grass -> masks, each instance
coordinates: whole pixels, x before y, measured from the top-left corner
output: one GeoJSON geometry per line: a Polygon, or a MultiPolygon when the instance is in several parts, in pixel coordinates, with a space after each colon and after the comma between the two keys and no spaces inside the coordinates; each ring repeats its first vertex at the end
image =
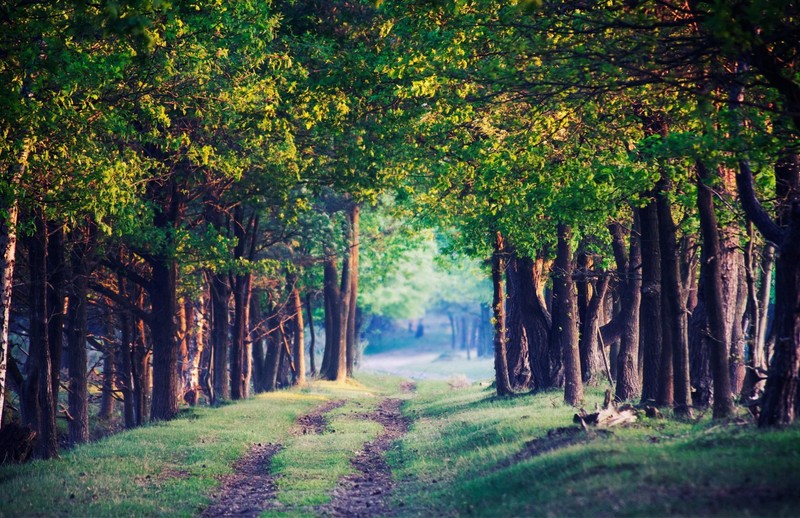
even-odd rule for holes
{"type": "MultiPolygon", "coordinates": [[[[408,515],[547,516],[629,515],[640,516],[683,515],[752,516],[796,516],[800,495],[800,428],[765,432],[737,423],[717,424],[705,419],[695,423],[646,419],[632,427],[614,429],[609,436],[601,435],[587,443],[568,446],[525,459],[515,458],[529,440],[546,437],[548,430],[572,425],[574,409],[563,405],[560,391],[501,400],[492,396],[492,391],[474,385],[464,390],[452,390],[440,382],[420,382],[417,396],[406,404],[405,411],[415,419],[412,429],[389,458],[400,483],[395,495],[396,504],[408,515]]],[[[602,395],[597,390],[587,396],[587,409],[602,400],[602,395]]]]}
{"type": "MultiPolygon", "coordinates": [[[[575,444],[567,444],[535,455],[521,456],[529,441],[546,444],[549,430],[572,426],[573,408],[563,405],[561,391],[498,400],[491,389],[474,384],[455,390],[445,381],[422,380],[413,396],[400,393],[400,378],[361,374],[358,381],[343,383],[316,382],[310,387],[270,394],[214,409],[193,408],[174,421],[124,432],[64,454],[60,460],[0,467],[0,516],[193,516],[204,510],[221,476],[231,472],[231,466],[253,442],[280,443],[284,448],[273,458],[273,471],[277,476],[277,505],[263,515],[309,516],[318,514],[341,477],[353,471],[349,459],[380,432],[380,426],[361,417],[386,396],[407,398],[403,411],[413,420],[410,432],[387,452],[397,482],[392,499],[399,515],[558,516],[618,515],[627,516],[697,515],[704,516],[796,516],[800,497],[800,426],[776,431],[761,431],[738,420],[718,424],[706,418],[693,422],[645,418],[634,426],[614,429],[608,434],[596,433],[575,444]],[[332,399],[345,399],[345,405],[329,413],[327,433],[296,436],[289,433],[295,418],[332,399]]],[[[599,389],[587,392],[587,409],[603,400],[599,389]]]]}
{"type": "MultiPolygon", "coordinates": [[[[309,388],[260,395],[249,400],[216,408],[189,408],[176,420],[123,432],[64,453],[60,460],[36,461],[20,466],[0,466],[0,517],[39,516],[193,516],[206,507],[221,475],[231,473],[231,465],[244,454],[250,443],[285,443],[290,437],[289,430],[297,416],[308,412],[328,399],[348,398],[349,406],[363,404],[377,395],[399,390],[399,380],[365,376],[366,384],[351,382],[344,384],[318,382],[309,388]]],[[[279,498],[289,502],[323,502],[341,474],[349,468],[349,455],[377,431],[346,421],[347,410],[343,409],[331,425],[352,436],[346,441],[342,440],[346,434],[330,434],[331,451],[325,451],[321,444],[298,451],[293,442],[280,454],[292,463],[291,479],[308,480],[308,487],[300,499],[280,493],[279,498]],[[307,458],[304,465],[296,460],[318,447],[320,451],[317,459],[307,458]],[[319,470],[323,462],[327,469],[319,470]]],[[[284,483],[290,478],[283,477],[280,484],[291,492],[299,488],[284,483]]]]}

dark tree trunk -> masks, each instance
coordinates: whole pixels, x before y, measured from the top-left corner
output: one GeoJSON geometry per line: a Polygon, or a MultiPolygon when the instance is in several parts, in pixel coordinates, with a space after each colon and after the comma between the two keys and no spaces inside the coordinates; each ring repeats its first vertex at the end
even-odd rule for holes
{"type": "MultiPolygon", "coordinates": [[[[574,276],[577,293],[577,300],[579,331],[579,348],[581,371],[583,382],[587,383],[595,379],[600,361],[597,345],[597,338],[593,328],[587,334],[585,330],[589,319],[589,307],[595,293],[595,282],[590,279],[590,271],[593,265],[593,258],[583,251],[577,255],[576,271],[574,276]]],[[[594,324],[598,321],[595,317],[594,324]]]]}
{"type": "Polygon", "coordinates": [[[211,331],[211,344],[213,351],[213,387],[215,400],[230,400],[230,380],[227,361],[229,352],[229,304],[231,291],[227,275],[221,274],[216,274],[211,278],[210,289],[212,314],[211,331]]]}
{"type": "MultiPolygon", "coordinates": [[[[662,275],[662,298],[665,328],[664,333],[663,356],[672,356],[673,366],[674,407],[676,414],[684,416],[691,415],[691,393],[688,357],[688,340],[687,317],[685,306],[685,298],[681,287],[680,258],[676,248],[676,230],[672,216],[669,195],[672,182],[663,174],[659,184],[659,192],[657,198],[662,275]]],[[[662,369],[666,366],[662,360],[662,369]]],[[[662,384],[666,383],[663,376],[662,384]]],[[[666,404],[662,399],[661,403],[666,404]]]]}
{"type": "Polygon", "coordinates": [[[151,420],[169,420],[178,413],[178,344],[176,337],[175,317],[177,313],[177,262],[173,259],[165,259],[160,261],[154,261],[152,265],[152,283],[150,294],[152,308],[151,333],[153,343],[151,420]]]}
{"type": "Polygon", "coordinates": [[[34,455],[39,458],[53,458],[58,456],[58,447],[55,417],[56,409],[52,389],[52,369],[48,336],[47,279],[47,257],[48,241],[46,220],[43,214],[37,213],[34,218],[35,222],[35,233],[28,241],[30,284],[30,343],[26,368],[27,374],[20,403],[23,422],[35,430],[39,436],[34,449],[34,455]]]}
{"type": "Polygon", "coordinates": [[[798,374],[800,370],[800,315],[797,308],[800,308],[800,203],[795,202],[791,208],[788,231],[779,250],[776,266],[775,297],[775,331],[776,335],[774,355],[765,388],[759,420],[759,426],[778,426],[791,424],[796,419],[798,398],[798,374]]]}
{"type": "Polygon", "coordinates": [[[505,291],[503,283],[503,273],[506,268],[506,256],[504,237],[497,231],[492,259],[493,306],[494,326],[494,363],[496,378],[496,391],[498,396],[505,396],[513,394],[510,381],[507,360],[506,343],[507,339],[505,305],[505,291]]]}
{"type": "Polygon", "coordinates": [[[528,258],[523,259],[524,271],[531,273],[521,278],[525,282],[530,281],[531,287],[524,287],[524,292],[528,294],[527,308],[524,313],[526,334],[528,339],[531,376],[531,385],[534,390],[544,390],[554,386],[554,381],[550,375],[550,331],[552,327],[552,320],[544,296],[548,266],[541,256],[534,261],[528,258]]]}
{"type": "Polygon", "coordinates": [[[213,346],[209,334],[209,327],[211,308],[210,298],[208,292],[204,292],[200,306],[202,327],[199,332],[203,338],[203,346],[200,352],[200,357],[198,363],[198,382],[200,389],[204,392],[209,403],[214,405],[215,399],[213,384],[213,346]]]}
{"type": "Polygon", "coordinates": [[[262,325],[262,314],[259,302],[259,298],[255,292],[251,298],[250,318],[251,322],[250,327],[251,331],[254,335],[252,341],[252,375],[254,390],[257,394],[266,391],[265,352],[265,325],[262,325]]]}
{"type": "Polygon", "coordinates": [[[578,320],[577,301],[574,283],[572,278],[573,270],[572,250],[570,245],[571,235],[571,228],[564,224],[558,224],[558,245],[556,259],[553,266],[553,303],[551,339],[553,351],[558,349],[562,351],[565,394],[564,398],[566,403],[570,405],[578,405],[583,399],[583,386],[580,367],[580,357],[578,347],[578,320]]]}
{"type": "Polygon", "coordinates": [[[91,244],[89,232],[79,229],[74,232],[73,245],[70,253],[71,281],[69,285],[68,328],[68,371],[69,377],[68,410],[73,419],[68,422],[69,444],[74,445],[89,442],[89,422],[87,376],[87,345],[88,325],[87,321],[88,285],[90,272],[89,259],[91,244]]]}
{"type": "Polygon", "coordinates": [[[66,287],[65,260],[65,228],[64,224],[48,223],[48,240],[47,265],[48,285],[47,289],[48,297],[47,305],[48,311],[48,340],[52,370],[51,388],[55,404],[57,404],[61,378],[62,354],[64,347],[64,307],[66,287]]]}
{"type": "Polygon", "coordinates": [[[316,337],[313,316],[312,295],[310,292],[306,294],[306,310],[308,317],[310,336],[309,352],[310,374],[313,378],[317,375],[316,362],[316,337]]]}
{"type": "Polygon", "coordinates": [[[642,257],[639,237],[640,227],[635,221],[634,230],[630,233],[628,249],[626,253],[624,236],[620,224],[615,224],[610,227],[618,272],[623,276],[620,285],[622,291],[620,304],[622,309],[619,316],[622,320],[623,329],[621,334],[619,351],[615,360],[617,381],[615,395],[616,399],[620,401],[632,400],[639,395],[640,390],[639,377],[639,337],[640,313],[642,290],[641,269],[642,257]]]}
{"type": "Polygon", "coordinates": [[[265,361],[265,391],[271,392],[276,390],[278,386],[278,380],[280,368],[280,363],[282,358],[283,338],[279,324],[282,317],[276,310],[272,310],[268,319],[268,324],[269,333],[267,339],[267,351],[265,361]]]}
{"type": "Polygon", "coordinates": [[[641,300],[639,318],[639,348],[642,366],[642,402],[651,402],[660,401],[660,390],[662,345],[661,284],[661,252],[659,242],[659,232],[658,215],[655,201],[652,201],[638,210],[641,232],[642,266],[641,275],[642,279],[641,300]]]}
{"type": "MultiPolygon", "coordinates": [[[[530,385],[531,377],[528,334],[525,324],[525,315],[529,311],[528,304],[529,294],[525,293],[526,288],[530,288],[532,284],[532,272],[526,269],[530,262],[518,257],[516,253],[510,252],[505,274],[507,289],[506,305],[507,311],[506,319],[507,337],[506,352],[511,386],[515,390],[527,389],[530,385]]],[[[464,320],[461,327],[467,328],[465,319],[464,320]]]]}
{"type": "MultiPolygon", "coordinates": [[[[340,297],[338,303],[340,313],[339,318],[339,329],[338,346],[333,350],[338,354],[331,358],[331,363],[328,373],[328,379],[338,381],[344,380],[347,376],[347,338],[349,327],[351,294],[352,290],[353,255],[352,245],[344,257],[339,293],[340,297]]],[[[353,244],[352,229],[352,221],[351,221],[348,229],[349,243],[353,244]]]]}
{"type": "Polygon", "coordinates": [[[451,336],[451,349],[456,351],[457,345],[457,334],[456,321],[454,316],[451,312],[447,312],[448,319],[450,324],[451,336]]]}
{"type": "Polygon", "coordinates": [[[341,326],[340,292],[338,284],[338,274],[335,255],[329,254],[326,258],[323,267],[324,285],[325,333],[325,348],[320,372],[325,379],[330,379],[331,363],[336,362],[338,368],[340,330],[341,326]]]}
{"type": "MultiPolygon", "coordinates": [[[[121,336],[119,352],[120,354],[120,367],[121,371],[117,378],[121,386],[123,394],[123,411],[125,427],[130,429],[137,426],[135,411],[135,406],[132,375],[132,359],[133,325],[132,317],[129,311],[124,308],[120,308],[118,313],[120,326],[121,336]]],[[[120,276],[118,279],[119,293],[123,298],[127,298],[127,292],[124,279],[120,276]]]]}
{"type": "Polygon", "coordinates": [[[102,381],[101,400],[98,418],[107,420],[112,418],[114,413],[116,400],[115,397],[115,383],[117,375],[116,369],[117,343],[114,336],[115,332],[112,320],[112,309],[111,301],[106,300],[106,306],[105,310],[107,315],[105,323],[106,327],[103,354],[102,381]]]}
{"type": "Polygon", "coordinates": [[[728,418],[733,412],[733,405],[731,395],[731,387],[728,366],[729,335],[727,331],[724,314],[725,299],[722,275],[722,253],[712,192],[706,182],[710,181],[710,176],[704,164],[697,162],[698,183],[697,201],[704,251],[704,261],[701,281],[703,286],[708,325],[708,340],[710,347],[711,368],[714,387],[714,397],[713,414],[714,418],[728,418]]]}

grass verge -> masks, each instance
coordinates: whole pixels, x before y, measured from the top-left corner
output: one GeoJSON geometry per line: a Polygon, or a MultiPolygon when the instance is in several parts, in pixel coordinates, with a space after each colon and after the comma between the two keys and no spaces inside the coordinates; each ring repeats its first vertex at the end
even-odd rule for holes
{"type": "MultiPolygon", "coordinates": [[[[800,427],[777,431],[762,431],[736,422],[714,423],[705,418],[693,423],[662,419],[644,419],[632,427],[612,429],[611,434],[596,434],[594,439],[571,443],[547,438],[548,430],[571,426],[574,409],[563,405],[560,391],[502,400],[492,397],[492,391],[474,385],[462,390],[452,390],[443,382],[427,381],[418,383],[418,396],[408,402],[403,410],[415,420],[411,430],[389,457],[399,483],[395,496],[395,505],[405,515],[550,516],[661,516],[665,515],[770,516],[796,516],[800,495],[800,427]],[[525,443],[535,439],[539,447],[534,455],[525,443]]],[[[598,391],[587,396],[587,409],[603,399],[598,391]]]]}
{"type": "MultiPolygon", "coordinates": [[[[377,395],[398,392],[400,380],[363,375],[364,384],[356,382],[338,383],[317,382],[307,388],[260,395],[249,400],[216,408],[196,408],[184,411],[181,417],[168,423],[155,424],[118,434],[64,453],[59,460],[35,461],[25,465],[0,466],[0,517],[41,516],[193,516],[207,506],[210,494],[221,476],[232,472],[231,465],[244,454],[250,444],[260,442],[285,443],[290,436],[289,430],[296,418],[328,400],[346,398],[354,405],[365,405],[377,395]]],[[[295,485],[308,485],[300,496],[278,495],[289,502],[323,502],[343,471],[349,469],[348,456],[376,433],[368,424],[351,422],[345,416],[355,408],[338,410],[331,425],[338,431],[323,440],[330,443],[327,452],[321,443],[295,453],[294,444],[287,443],[283,455],[293,466],[281,482],[291,479],[295,485]],[[315,449],[319,450],[319,457],[307,456],[315,449]]],[[[286,490],[294,493],[298,488],[288,483],[286,490]]]]}

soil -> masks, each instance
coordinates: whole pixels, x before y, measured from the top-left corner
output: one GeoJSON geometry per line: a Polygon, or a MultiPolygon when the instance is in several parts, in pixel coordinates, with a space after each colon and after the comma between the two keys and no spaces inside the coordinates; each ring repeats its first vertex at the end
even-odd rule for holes
{"type": "Polygon", "coordinates": [[[272,457],[283,448],[278,444],[263,444],[259,443],[252,446],[246,455],[234,464],[234,473],[223,477],[221,485],[210,507],[203,512],[202,517],[225,517],[229,516],[246,517],[257,517],[268,505],[270,500],[274,499],[276,492],[274,477],[270,475],[272,457]]]}
{"type": "MultiPolygon", "coordinates": [[[[394,485],[390,469],[385,459],[385,453],[395,441],[408,431],[409,421],[402,415],[400,408],[402,401],[398,399],[385,399],[375,411],[363,415],[362,417],[383,425],[384,430],[376,439],[366,444],[362,450],[350,461],[357,472],[342,478],[334,489],[332,502],[321,508],[319,513],[327,516],[348,517],[390,516],[394,514],[389,506],[388,499],[394,485]]],[[[407,385],[408,389],[412,390],[413,385],[407,385]]]]}
{"type": "Polygon", "coordinates": [[[345,400],[338,400],[334,401],[330,401],[318,407],[310,413],[297,418],[291,432],[296,436],[310,434],[320,434],[324,433],[327,427],[328,421],[325,414],[332,410],[340,407],[345,404],[345,400]]]}

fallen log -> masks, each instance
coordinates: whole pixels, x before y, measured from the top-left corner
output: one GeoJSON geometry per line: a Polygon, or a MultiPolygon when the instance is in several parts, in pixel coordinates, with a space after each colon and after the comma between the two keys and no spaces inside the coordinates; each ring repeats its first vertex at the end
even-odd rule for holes
{"type": "Polygon", "coordinates": [[[637,411],[633,406],[626,404],[618,406],[611,396],[611,391],[607,389],[603,407],[596,412],[589,414],[583,408],[575,415],[573,421],[580,424],[586,430],[590,425],[599,428],[607,428],[632,423],[637,420],[637,411]]]}

